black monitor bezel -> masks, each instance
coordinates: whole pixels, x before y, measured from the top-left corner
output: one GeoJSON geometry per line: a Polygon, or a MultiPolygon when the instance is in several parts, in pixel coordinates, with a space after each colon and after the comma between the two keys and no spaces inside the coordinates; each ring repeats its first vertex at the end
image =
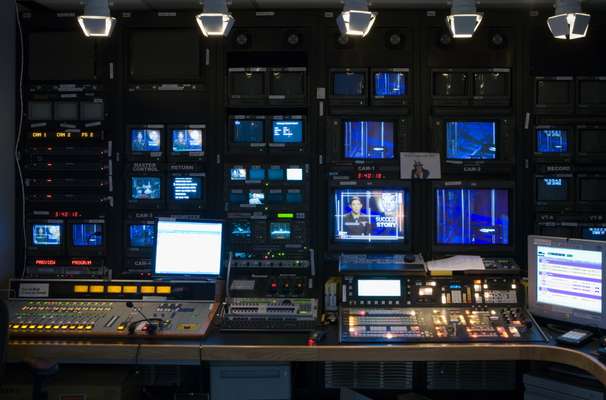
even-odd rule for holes
{"type": "Polygon", "coordinates": [[[432,103],[436,105],[458,105],[467,104],[472,96],[471,89],[471,78],[469,69],[443,68],[436,68],[431,70],[430,85],[432,103]],[[436,93],[436,85],[435,78],[436,74],[443,74],[446,73],[461,73],[466,75],[465,92],[463,95],[452,96],[444,95],[440,95],[436,93]]]}
{"type": "Polygon", "coordinates": [[[541,162],[555,162],[559,161],[563,162],[570,161],[576,152],[576,143],[577,143],[575,126],[571,125],[561,124],[556,125],[544,124],[534,126],[533,131],[532,141],[534,160],[541,162]],[[539,152],[537,148],[538,144],[537,134],[539,130],[563,130],[567,131],[568,151],[564,153],[545,153],[539,152]]]}
{"type": "Polygon", "coordinates": [[[535,76],[533,83],[533,101],[535,112],[539,114],[559,113],[568,114],[573,112],[575,100],[576,98],[574,80],[572,76],[555,77],[553,76],[535,76]],[[569,82],[569,103],[557,105],[541,104],[538,102],[539,90],[539,86],[541,82],[569,82]]]}
{"type": "Polygon", "coordinates": [[[582,133],[584,130],[597,129],[602,130],[605,136],[604,140],[606,140],[606,124],[598,124],[596,125],[577,125],[575,133],[575,140],[576,162],[585,164],[592,163],[600,163],[606,161],[606,152],[602,153],[589,153],[581,152],[581,147],[582,133]]]}
{"type": "Polygon", "coordinates": [[[263,67],[248,67],[244,68],[240,67],[228,68],[227,73],[227,82],[226,86],[227,92],[226,97],[228,101],[228,104],[234,105],[257,104],[264,104],[268,98],[269,92],[267,72],[267,68],[263,67]],[[232,74],[236,73],[261,73],[263,76],[263,93],[254,95],[247,95],[245,96],[232,94],[234,87],[232,80],[232,74]]]}
{"type": "Polygon", "coordinates": [[[595,210],[596,207],[606,207],[606,200],[601,201],[583,200],[581,199],[582,181],[584,179],[597,179],[602,180],[606,183],[606,173],[581,173],[576,175],[575,180],[575,188],[574,188],[576,204],[579,209],[583,209],[588,211],[595,210]]]}
{"type": "Polygon", "coordinates": [[[293,105],[305,105],[308,91],[307,74],[307,67],[288,67],[278,68],[274,67],[267,70],[267,95],[268,103],[278,105],[284,104],[293,105]],[[303,75],[303,94],[299,96],[289,96],[272,94],[272,81],[274,72],[299,73],[303,75]]]}
{"type": "Polygon", "coordinates": [[[570,208],[574,206],[577,195],[576,194],[576,180],[573,174],[567,173],[561,174],[534,174],[532,183],[533,189],[533,200],[537,210],[558,210],[570,208]],[[537,181],[540,179],[544,179],[548,178],[559,178],[568,179],[569,184],[568,193],[568,199],[565,201],[538,201],[538,188],[537,181]]]}
{"type": "Polygon", "coordinates": [[[370,83],[370,94],[371,104],[374,106],[407,106],[410,102],[412,98],[410,94],[411,82],[411,77],[410,68],[404,67],[399,68],[371,68],[369,77],[370,83]],[[406,83],[406,92],[404,95],[396,96],[376,96],[376,88],[375,75],[379,73],[402,73],[405,75],[406,83]]]}
{"type": "Polygon", "coordinates": [[[369,74],[367,68],[330,68],[328,74],[329,87],[328,98],[330,105],[340,105],[363,106],[368,104],[369,90],[369,74]],[[364,87],[364,92],[358,96],[340,96],[334,94],[334,75],[337,73],[359,73],[364,75],[365,84],[364,87]]]}
{"type": "Polygon", "coordinates": [[[206,124],[184,124],[180,125],[176,124],[174,125],[168,125],[166,129],[166,139],[168,160],[178,162],[183,161],[187,162],[196,161],[205,161],[208,147],[206,128],[206,124]],[[174,130],[201,130],[202,134],[202,152],[177,152],[173,151],[173,145],[172,134],[174,130]]]}
{"type": "Polygon", "coordinates": [[[195,172],[173,172],[168,174],[166,183],[167,189],[167,204],[169,210],[191,210],[195,209],[197,210],[206,209],[208,199],[207,180],[206,172],[197,171],[195,172]],[[200,185],[201,199],[177,200],[173,199],[174,193],[172,184],[175,177],[200,177],[201,179],[200,185]]]}
{"type": "Polygon", "coordinates": [[[126,153],[128,160],[135,161],[161,161],[164,157],[166,146],[166,130],[164,124],[143,124],[139,125],[133,124],[129,124],[126,129],[127,134],[126,137],[126,153]],[[160,152],[136,152],[132,151],[132,129],[147,130],[159,130],[161,135],[160,142],[160,152]]]}
{"type": "Polygon", "coordinates": [[[108,242],[108,232],[106,219],[82,219],[80,220],[67,220],[67,238],[68,236],[67,245],[68,255],[72,257],[89,256],[101,256],[105,255],[108,242]],[[73,242],[73,226],[78,224],[101,224],[102,226],[103,242],[101,246],[87,247],[83,247],[75,246],[73,242]]]}
{"type": "Polygon", "coordinates": [[[593,105],[595,104],[586,104],[582,103],[581,98],[581,87],[582,83],[587,82],[601,82],[606,84],[606,76],[580,76],[576,78],[576,104],[577,112],[584,114],[603,113],[606,109],[606,102],[601,104],[593,105]]]}
{"type": "Polygon", "coordinates": [[[128,209],[160,209],[164,207],[166,202],[166,187],[167,183],[164,174],[158,172],[146,173],[142,172],[140,173],[131,173],[127,175],[127,186],[126,190],[127,206],[128,209]],[[141,199],[134,199],[131,197],[132,193],[132,178],[135,177],[151,177],[160,179],[160,199],[149,200],[141,199]]]}
{"type": "Polygon", "coordinates": [[[504,180],[480,180],[450,181],[443,180],[431,182],[431,215],[430,219],[431,223],[431,239],[432,253],[439,253],[454,254],[458,253],[481,254],[513,254],[515,251],[517,219],[516,218],[516,199],[515,182],[504,180]],[[436,214],[437,207],[436,192],[439,189],[506,189],[509,193],[509,245],[449,245],[437,243],[437,234],[436,229],[437,225],[436,214]]]}
{"type": "Polygon", "coordinates": [[[130,235],[130,227],[133,225],[149,225],[154,226],[154,231],[155,229],[155,219],[145,219],[139,220],[129,219],[125,221],[124,230],[124,242],[127,255],[131,257],[151,258],[155,244],[155,231],[154,232],[154,243],[149,247],[139,247],[131,246],[130,235]]]}

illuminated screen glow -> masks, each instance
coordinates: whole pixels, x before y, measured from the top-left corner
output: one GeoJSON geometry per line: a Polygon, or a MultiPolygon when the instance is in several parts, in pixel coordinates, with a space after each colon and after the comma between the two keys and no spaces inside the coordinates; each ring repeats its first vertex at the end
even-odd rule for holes
{"type": "Polygon", "coordinates": [[[202,200],[202,178],[198,176],[176,176],[171,178],[172,194],[172,199],[177,201],[184,200],[202,200]]]}
{"type": "Polygon", "coordinates": [[[446,159],[467,159],[490,160],[496,159],[497,145],[496,121],[450,121],[446,123],[446,159]]]}
{"type": "Polygon", "coordinates": [[[404,242],[406,233],[405,229],[406,209],[408,205],[408,191],[404,189],[374,189],[370,190],[358,189],[336,189],[334,193],[334,239],[339,241],[360,242],[404,242]]]}
{"type": "Polygon", "coordinates": [[[338,72],[333,74],[333,95],[337,96],[352,97],[360,96],[364,94],[366,82],[365,81],[365,73],[345,72],[338,72]]]}
{"type": "Polygon", "coordinates": [[[236,239],[250,239],[252,236],[252,232],[251,223],[248,221],[237,221],[232,223],[231,228],[232,226],[231,233],[232,237],[236,239]]]}
{"type": "Polygon", "coordinates": [[[222,256],[222,224],[217,222],[187,221],[166,221],[160,220],[158,224],[156,245],[155,274],[192,275],[219,275],[222,256]]]}
{"type": "Polygon", "coordinates": [[[160,130],[156,129],[131,129],[131,152],[136,153],[161,152],[161,134],[160,130]]]}
{"type": "Polygon", "coordinates": [[[290,240],[291,236],[291,224],[287,222],[286,223],[282,222],[270,222],[270,234],[271,240],[290,240]]]}
{"type": "Polygon", "coordinates": [[[603,257],[601,252],[576,249],[541,246],[537,246],[537,302],[545,304],[565,307],[589,312],[602,313],[602,263],[603,257]]]}
{"type": "Polygon", "coordinates": [[[40,246],[56,246],[60,245],[62,241],[61,236],[61,224],[34,224],[32,227],[32,244],[40,246]]]}
{"type": "Polygon", "coordinates": [[[343,125],[344,134],[343,137],[344,157],[350,159],[394,159],[394,123],[383,121],[345,121],[343,125]]]}
{"type": "Polygon", "coordinates": [[[396,97],[405,96],[407,89],[406,74],[401,72],[380,72],[374,74],[374,93],[375,97],[396,97]]]}
{"type": "Polygon", "coordinates": [[[150,224],[133,224],[129,226],[129,235],[130,247],[142,248],[146,248],[153,247],[154,243],[155,231],[155,226],[150,224]]]}
{"type": "Polygon", "coordinates": [[[357,281],[358,297],[401,297],[401,281],[393,279],[360,279],[357,281]]]}
{"type": "Polygon", "coordinates": [[[177,153],[184,152],[203,152],[202,131],[198,129],[177,129],[172,131],[172,151],[177,153]]]}
{"type": "Polygon", "coordinates": [[[103,245],[103,225],[94,223],[82,223],[78,224],[72,224],[72,245],[76,247],[98,247],[103,245]]]}
{"type": "Polygon", "coordinates": [[[233,143],[259,143],[264,142],[264,120],[254,120],[236,119],[232,121],[233,127],[233,143]]]}
{"type": "Polygon", "coordinates": [[[454,245],[509,245],[509,191],[505,189],[437,189],[435,194],[436,198],[436,240],[437,244],[454,245]]]}
{"type": "Polygon", "coordinates": [[[557,177],[551,177],[547,178],[537,178],[537,201],[549,201],[554,202],[563,201],[567,201],[569,197],[568,193],[569,181],[567,178],[557,177]]]}
{"type": "Polygon", "coordinates": [[[539,153],[564,153],[568,152],[568,131],[560,129],[538,129],[536,132],[536,151],[539,153]]]}
{"type": "Polygon", "coordinates": [[[161,198],[161,178],[157,177],[131,177],[131,198],[135,200],[157,200],[161,198]]]}
{"type": "Polygon", "coordinates": [[[606,227],[601,226],[599,227],[583,227],[582,232],[582,238],[585,239],[593,240],[606,241],[606,227]]]}
{"type": "Polygon", "coordinates": [[[303,139],[303,120],[276,120],[272,122],[272,141],[275,143],[302,143],[303,139]]]}

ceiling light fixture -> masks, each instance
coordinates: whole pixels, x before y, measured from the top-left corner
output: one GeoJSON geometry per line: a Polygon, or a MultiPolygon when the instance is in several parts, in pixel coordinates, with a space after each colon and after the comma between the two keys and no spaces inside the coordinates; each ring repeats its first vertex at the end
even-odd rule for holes
{"type": "Polygon", "coordinates": [[[471,38],[479,26],[483,18],[482,14],[477,12],[476,7],[475,0],[453,0],[451,10],[451,14],[446,17],[446,21],[453,38],[471,38]]]}
{"type": "Polygon", "coordinates": [[[85,36],[90,37],[110,37],[117,19],[111,17],[109,7],[108,0],[86,0],[83,14],[77,18],[79,24],[85,36]]]}
{"type": "Polygon", "coordinates": [[[586,36],[591,18],[590,14],[583,13],[581,7],[581,0],[556,0],[555,7],[556,8],[555,15],[547,19],[547,24],[554,37],[560,39],[573,39],[582,38],[586,36]]]}
{"type": "Polygon", "coordinates": [[[235,19],[233,17],[228,11],[227,4],[227,0],[204,0],[203,13],[197,15],[196,18],[197,23],[204,36],[227,36],[235,23],[235,19]]]}
{"type": "Polygon", "coordinates": [[[337,18],[337,24],[340,30],[343,35],[357,36],[364,37],[369,33],[376,19],[378,12],[370,12],[368,9],[368,4],[367,0],[345,0],[342,13],[337,18]]]}

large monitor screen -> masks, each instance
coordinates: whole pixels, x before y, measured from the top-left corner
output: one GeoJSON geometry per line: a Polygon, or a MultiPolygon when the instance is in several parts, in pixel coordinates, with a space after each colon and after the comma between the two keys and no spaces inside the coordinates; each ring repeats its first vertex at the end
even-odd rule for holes
{"type": "Polygon", "coordinates": [[[541,153],[568,153],[568,131],[563,129],[537,129],[536,134],[536,152],[541,153]]]}
{"type": "Polygon", "coordinates": [[[151,224],[133,224],[129,226],[129,241],[130,247],[139,248],[148,248],[153,247],[154,243],[155,235],[155,226],[151,224]]]}
{"type": "Polygon", "coordinates": [[[404,189],[338,189],[334,190],[334,216],[334,240],[346,242],[366,242],[370,243],[379,242],[403,242],[406,237],[406,216],[408,204],[408,191],[404,189]]]}
{"type": "Polygon", "coordinates": [[[232,119],[233,141],[235,143],[257,143],[264,142],[264,120],[242,119],[232,119]]]}
{"type": "Polygon", "coordinates": [[[161,152],[161,134],[160,130],[156,129],[131,129],[131,152],[138,153],[161,152]]]}
{"type": "Polygon", "coordinates": [[[222,234],[223,226],[222,222],[158,220],[154,272],[160,275],[210,275],[215,276],[219,275],[222,259],[222,234]]]}
{"type": "Polygon", "coordinates": [[[333,79],[332,86],[333,92],[331,93],[335,96],[354,97],[365,95],[366,75],[361,72],[334,72],[332,78],[333,79]]]}
{"type": "Polygon", "coordinates": [[[497,147],[497,135],[496,122],[492,121],[450,121],[446,123],[446,159],[465,159],[492,160],[496,159],[497,147]]]}
{"type": "Polygon", "coordinates": [[[550,246],[537,246],[536,250],[537,274],[537,302],[550,305],[567,307],[579,310],[597,313],[602,313],[602,252],[550,246]]]}
{"type": "Polygon", "coordinates": [[[98,247],[103,245],[103,225],[96,223],[77,223],[72,225],[72,245],[75,247],[98,247]]]}
{"type": "Polygon", "coordinates": [[[190,152],[203,152],[202,131],[199,129],[174,129],[172,132],[172,151],[177,153],[190,152]]]}
{"type": "Polygon", "coordinates": [[[272,142],[277,143],[301,143],[303,140],[303,120],[273,120],[272,123],[272,142]]]}
{"type": "Polygon", "coordinates": [[[343,126],[344,133],[343,138],[344,157],[348,159],[394,159],[394,123],[385,121],[344,121],[343,126]]]}
{"type": "Polygon", "coordinates": [[[199,176],[171,176],[172,200],[178,201],[187,200],[202,200],[202,178],[199,176]]]}
{"type": "Polygon", "coordinates": [[[440,188],[435,191],[436,203],[435,211],[436,215],[436,243],[444,245],[510,245],[510,228],[509,189],[456,189],[440,188]]]}
{"type": "Polygon", "coordinates": [[[32,224],[32,244],[36,246],[57,246],[61,245],[62,241],[62,225],[53,223],[42,223],[38,224],[32,224]]]}
{"type": "Polygon", "coordinates": [[[136,200],[156,200],[161,199],[161,177],[131,177],[131,199],[136,200]]]}
{"type": "Polygon", "coordinates": [[[407,87],[406,74],[401,72],[378,72],[374,74],[374,93],[375,97],[399,97],[407,95],[407,87]]]}

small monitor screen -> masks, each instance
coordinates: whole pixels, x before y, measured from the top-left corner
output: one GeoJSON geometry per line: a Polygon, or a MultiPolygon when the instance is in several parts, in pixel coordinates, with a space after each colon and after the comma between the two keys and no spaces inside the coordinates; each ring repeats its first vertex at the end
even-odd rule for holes
{"type": "Polygon", "coordinates": [[[232,120],[233,128],[233,143],[257,143],[264,142],[264,120],[254,120],[236,119],[232,120]]]}
{"type": "Polygon", "coordinates": [[[272,142],[277,143],[302,143],[303,139],[303,120],[273,120],[272,123],[272,142]]]}
{"type": "Polygon", "coordinates": [[[231,96],[244,97],[248,97],[255,96],[253,97],[263,96],[265,93],[264,72],[230,72],[231,86],[230,84],[231,96]]]}
{"type": "Polygon", "coordinates": [[[302,181],[303,179],[303,169],[301,168],[287,168],[286,172],[287,180],[288,181],[302,181]]]}
{"type": "Polygon", "coordinates": [[[303,72],[283,71],[273,71],[270,76],[270,95],[283,96],[287,97],[292,96],[303,96],[305,92],[305,75],[303,72]]]}
{"type": "Polygon", "coordinates": [[[240,240],[246,240],[251,239],[252,235],[252,230],[250,221],[236,221],[231,223],[231,234],[232,238],[240,240]]]}
{"type": "Polygon", "coordinates": [[[191,152],[203,152],[202,131],[199,129],[176,129],[172,131],[172,151],[176,153],[191,152]]]}
{"type": "Polygon", "coordinates": [[[235,204],[243,204],[247,201],[245,192],[241,190],[231,190],[229,194],[229,199],[230,203],[235,204]]]}
{"type": "Polygon", "coordinates": [[[401,297],[401,280],[397,279],[359,279],[357,282],[357,287],[358,291],[357,296],[360,297],[401,297]]]}
{"type": "Polygon", "coordinates": [[[344,133],[344,157],[350,159],[394,159],[394,123],[382,121],[345,121],[343,125],[344,133]]]}
{"type": "Polygon", "coordinates": [[[405,189],[374,189],[370,190],[362,189],[336,189],[334,193],[334,239],[338,241],[356,242],[401,242],[405,240],[405,224],[408,193],[405,189]]]}
{"type": "Polygon", "coordinates": [[[537,201],[567,201],[569,198],[568,192],[569,182],[568,178],[556,177],[550,177],[546,178],[537,178],[537,201]]]}
{"type": "Polygon", "coordinates": [[[161,151],[161,134],[160,130],[154,129],[131,129],[131,151],[135,153],[157,152],[161,151]]]}
{"type": "Polygon", "coordinates": [[[602,226],[598,227],[583,227],[582,230],[582,238],[584,239],[595,240],[606,241],[606,226],[602,226]]]}
{"type": "Polygon", "coordinates": [[[606,105],[606,81],[600,80],[588,80],[580,81],[579,86],[579,103],[583,105],[606,105]]]}
{"type": "Polygon", "coordinates": [[[247,179],[247,172],[246,168],[243,168],[235,167],[230,169],[230,179],[233,181],[243,181],[247,179]]]}
{"type": "Polygon", "coordinates": [[[578,132],[579,138],[579,152],[583,153],[592,154],[606,154],[606,129],[604,128],[593,129],[579,128],[578,132]]]}
{"type": "Polygon", "coordinates": [[[32,227],[32,243],[37,246],[59,246],[62,242],[62,228],[61,224],[34,224],[32,227]]]}
{"type": "Polygon", "coordinates": [[[497,145],[497,138],[496,123],[493,121],[450,121],[446,123],[446,159],[467,159],[490,160],[496,159],[497,145]]]}
{"type": "Polygon", "coordinates": [[[136,200],[157,200],[161,198],[161,177],[131,177],[131,199],[136,200]]]}
{"type": "Polygon", "coordinates": [[[537,246],[536,253],[537,271],[536,284],[537,303],[570,308],[589,312],[602,313],[602,252],[568,248],[545,246],[537,246]]]}
{"type": "Polygon", "coordinates": [[[199,176],[171,176],[172,195],[172,199],[176,201],[187,200],[202,200],[202,178],[199,176]]]}
{"type": "Polygon", "coordinates": [[[474,96],[485,97],[506,97],[509,91],[508,88],[509,83],[508,80],[508,74],[499,72],[487,72],[483,73],[474,73],[474,96]]]}
{"type": "Polygon", "coordinates": [[[265,204],[265,193],[262,191],[257,191],[251,190],[249,193],[248,200],[248,204],[251,205],[261,205],[265,204]]]}
{"type": "Polygon", "coordinates": [[[467,88],[467,74],[456,72],[450,73],[442,72],[434,73],[434,96],[465,96],[467,93],[466,86],[467,88]]]}
{"type": "Polygon", "coordinates": [[[359,72],[337,72],[333,74],[333,96],[355,97],[364,95],[366,82],[365,83],[366,74],[359,72]]]}
{"type": "Polygon", "coordinates": [[[281,168],[269,168],[267,172],[268,172],[268,180],[273,181],[279,181],[284,180],[284,170],[281,168]]]}
{"type": "Polygon", "coordinates": [[[559,81],[557,80],[539,80],[537,83],[537,98],[536,100],[538,105],[567,105],[571,103],[571,97],[570,90],[572,85],[572,81],[564,80],[559,81]]]}
{"type": "Polygon", "coordinates": [[[606,201],[606,178],[580,178],[580,200],[583,201],[603,202],[606,201]]]}
{"type": "Polygon", "coordinates": [[[153,247],[154,243],[155,233],[155,226],[151,224],[133,224],[129,226],[129,239],[130,247],[143,248],[149,248],[153,247]]]}
{"type": "Polygon", "coordinates": [[[222,261],[222,235],[223,225],[219,222],[197,221],[178,221],[158,220],[156,247],[155,265],[154,272],[158,274],[187,275],[219,275],[222,261]]]}
{"type": "Polygon", "coordinates": [[[72,245],[75,247],[98,247],[103,245],[103,225],[96,223],[79,223],[72,225],[72,245]]]}
{"type": "Polygon", "coordinates": [[[290,240],[291,236],[291,227],[290,223],[286,222],[287,223],[281,222],[270,222],[270,236],[271,240],[290,240]]]}
{"type": "Polygon", "coordinates": [[[509,221],[509,191],[505,189],[445,189],[441,188],[436,190],[436,243],[446,245],[506,245],[510,244],[509,221]]]}
{"type": "Polygon", "coordinates": [[[260,181],[265,179],[265,169],[260,167],[251,167],[249,171],[249,175],[248,180],[260,181]]]}
{"type": "Polygon", "coordinates": [[[379,72],[374,74],[374,93],[375,97],[399,97],[407,95],[407,87],[406,74],[401,72],[379,72]]]}
{"type": "Polygon", "coordinates": [[[301,191],[299,190],[288,190],[286,194],[286,202],[289,204],[299,204],[303,203],[303,195],[301,191]]]}
{"type": "Polygon", "coordinates": [[[568,153],[568,131],[561,129],[537,129],[536,134],[536,151],[539,153],[568,153]]]}

